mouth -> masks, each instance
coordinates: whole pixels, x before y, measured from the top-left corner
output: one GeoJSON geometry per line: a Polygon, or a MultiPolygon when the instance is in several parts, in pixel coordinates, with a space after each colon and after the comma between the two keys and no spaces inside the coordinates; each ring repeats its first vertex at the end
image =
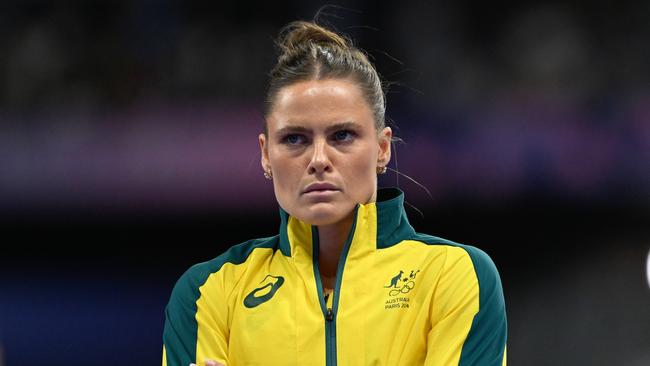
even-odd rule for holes
{"type": "Polygon", "coordinates": [[[337,187],[329,183],[315,183],[308,186],[303,192],[303,194],[308,195],[325,195],[334,193],[340,191],[337,187]]]}
{"type": "Polygon", "coordinates": [[[313,203],[320,202],[330,202],[334,200],[338,196],[339,190],[337,189],[314,189],[316,190],[311,190],[304,193],[303,197],[313,203]]]}

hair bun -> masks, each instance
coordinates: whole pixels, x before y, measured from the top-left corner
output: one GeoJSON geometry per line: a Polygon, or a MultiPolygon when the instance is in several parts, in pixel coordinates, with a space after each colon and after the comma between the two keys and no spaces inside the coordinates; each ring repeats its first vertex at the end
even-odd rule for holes
{"type": "Polygon", "coordinates": [[[286,25],[281,31],[276,41],[276,46],[279,54],[275,65],[269,74],[270,78],[265,103],[265,118],[271,115],[277,96],[282,88],[301,81],[333,78],[348,79],[359,87],[373,115],[377,132],[385,127],[385,96],[381,79],[376,70],[363,51],[356,47],[349,38],[314,22],[300,21],[295,21],[286,25]]]}
{"type": "Polygon", "coordinates": [[[333,45],[344,49],[350,47],[350,43],[347,39],[340,35],[316,24],[311,22],[301,21],[295,21],[288,24],[281,32],[279,39],[278,45],[283,52],[291,54],[297,50],[303,50],[311,44],[328,45],[333,45]]]}

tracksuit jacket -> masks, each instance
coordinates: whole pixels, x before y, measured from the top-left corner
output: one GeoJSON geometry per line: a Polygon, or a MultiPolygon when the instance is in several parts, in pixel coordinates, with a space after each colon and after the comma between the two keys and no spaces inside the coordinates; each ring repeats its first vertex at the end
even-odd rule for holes
{"type": "Polygon", "coordinates": [[[416,232],[409,223],[403,206],[404,193],[396,188],[378,189],[377,202],[356,205],[355,219],[339,260],[333,296],[324,297],[318,265],[318,228],[289,215],[281,207],[279,235],[251,240],[234,246],[213,260],[195,265],[186,271],[176,283],[165,311],[162,364],[172,366],[204,365],[205,359],[212,359],[230,366],[245,365],[408,365],[470,365],[503,366],[506,361],[507,323],[502,285],[496,267],[487,254],[477,248],[416,232]]]}

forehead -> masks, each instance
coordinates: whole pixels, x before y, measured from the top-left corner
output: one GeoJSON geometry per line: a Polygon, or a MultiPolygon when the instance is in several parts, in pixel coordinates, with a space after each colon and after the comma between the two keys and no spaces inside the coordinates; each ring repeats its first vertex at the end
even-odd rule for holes
{"type": "Polygon", "coordinates": [[[281,89],[278,94],[268,121],[270,130],[276,130],[288,126],[299,126],[312,129],[325,128],[331,125],[343,122],[353,122],[363,127],[374,128],[373,115],[360,89],[354,82],[344,79],[326,79],[324,80],[309,80],[292,84],[281,89]]]}

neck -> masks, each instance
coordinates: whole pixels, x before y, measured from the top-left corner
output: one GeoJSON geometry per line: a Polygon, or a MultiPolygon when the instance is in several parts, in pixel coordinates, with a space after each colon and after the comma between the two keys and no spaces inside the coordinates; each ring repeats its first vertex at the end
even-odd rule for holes
{"type": "Polygon", "coordinates": [[[319,242],[319,267],[324,287],[327,288],[333,288],[339,259],[342,251],[351,229],[355,216],[354,211],[342,220],[334,224],[318,226],[319,242]]]}

